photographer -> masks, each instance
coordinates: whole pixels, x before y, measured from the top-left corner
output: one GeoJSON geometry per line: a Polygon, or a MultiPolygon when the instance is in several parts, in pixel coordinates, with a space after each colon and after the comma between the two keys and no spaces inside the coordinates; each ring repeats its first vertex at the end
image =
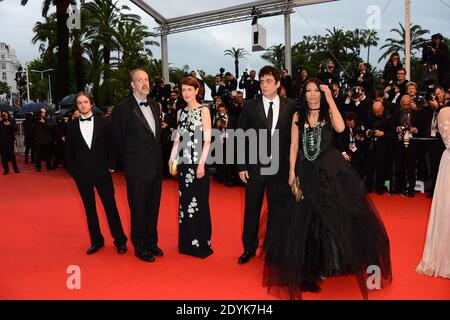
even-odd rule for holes
{"type": "Polygon", "coordinates": [[[447,45],[443,41],[443,36],[439,33],[433,35],[431,40],[432,41],[424,45],[422,53],[422,63],[428,65],[436,66],[439,85],[446,87],[446,88],[450,86],[450,69],[449,50],[447,45]]]}
{"type": "Polygon", "coordinates": [[[14,132],[18,130],[15,122],[10,116],[8,112],[1,112],[0,125],[0,153],[2,162],[3,170],[4,170],[3,175],[9,174],[9,160],[12,164],[15,174],[20,172],[17,166],[14,147],[15,140],[15,136],[14,132]]]}
{"type": "Polygon", "coordinates": [[[359,71],[355,72],[353,76],[353,81],[352,81],[356,86],[360,86],[364,88],[366,95],[371,99],[375,98],[374,97],[374,78],[372,74],[368,69],[367,71],[367,67],[365,63],[360,63],[359,66],[359,71]]]}
{"type": "Polygon", "coordinates": [[[339,82],[339,74],[335,67],[333,60],[329,59],[328,59],[325,64],[321,64],[319,67],[318,77],[321,81],[330,86],[332,82],[339,82]]]}
{"type": "Polygon", "coordinates": [[[239,83],[239,89],[245,89],[245,92],[246,96],[245,100],[249,100],[255,98],[260,92],[260,86],[259,81],[255,79],[256,75],[256,71],[252,69],[248,75],[247,70],[243,72],[243,73],[243,74],[239,83]]]}
{"type": "Polygon", "coordinates": [[[33,112],[28,112],[25,119],[22,123],[22,126],[24,130],[24,134],[25,154],[24,163],[27,164],[29,163],[28,159],[31,152],[31,163],[34,164],[35,162],[35,152],[33,144],[33,133],[35,124],[33,112]]]}
{"type": "Polygon", "coordinates": [[[293,83],[292,78],[288,73],[288,71],[287,69],[283,69],[282,72],[281,83],[281,87],[283,87],[285,89],[286,93],[286,97],[293,99],[295,99],[295,95],[293,83]]]}
{"type": "Polygon", "coordinates": [[[383,72],[382,79],[381,83],[386,85],[388,86],[392,84],[396,81],[397,77],[397,73],[403,66],[402,62],[400,60],[400,56],[398,52],[395,52],[391,54],[391,55],[388,62],[386,64],[383,72]]]}
{"type": "Polygon", "coordinates": [[[434,92],[431,96],[427,97],[427,105],[423,107],[421,114],[423,120],[422,123],[423,125],[419,132],[420,137],[430,139],[424,145],[427,154],[429,158],[430,164],[431,192],[428,197],[432,198],[438,172],[440,160],[442,153],[445,149],[445,146],[441,138],[437,125],[437,117],[439,112],[445,105],[445,97],[443,88],[439,87],[436,87],[434,92]]]}
{"type": "Polygon", "coordinates": [[[234,91],[237,89],[237,81],[230,72],[227,72],[225,75],[225,82],[224,80],[225,88],[225,95],[229,95],[234,91]]]}
{"type": "Polygon", "coordinates": [[[365,89],[359,86],[355,86],[357,87],[352,88],[351,95],[351,100],[350,104],[345,105],[344,111],[346,112],[350,111],[356,113],[360,122],[367,125],[369,116],[371,112],[373,101],[367,97],[366,98],[365,89]]]}
{"type": "Polygon", "coordinates": [[[382,195],[384,192],[384,183],[387,176],[390,152],[394,135],[394,131],[392,117],[387,113],[385,111],[383,103],[377,99],[373,104],[372,111],[369,115],[368,129],[366,131],[366,137],[370,140],[367,160],[367,165],[366,188],[368,192],[373,192],[374,188],[377,194],[382,195]]]}
{"type": "Polygon", "coordinates": [[[233,183],[234,177],[234,164],[226,164],[226,147],[227,143],[233,143],[233,141],[228,141],[228,135],[226,132],[227,129],[236,129],[237,125],[237,120],[233,117],[228,114],[226,105],[222,102],[218,107],[218,117],[214,127],[222,132],[220,139],[223,147],[223,163],[217,165],[217,175],[215,176],[215,180],[220,183],[224,182],[226,186],[232,187],[235,184],[233,183]]]}
{"type": "Polygon", "coordinates": [[[36,152],[36,171],[41,173],[41,161],[45,158],[46,166],[46,170],[52,170],[51,159],[51,150],[52,134],[51,134],[53,126],[48,113],[45,108],[41,108],[38,115],[34,129],[33,135],[34,139],[34,144],[36,152]]]}
{"type": "Polygon", "coordinates": [[[357,114],[353,112],[347,112],[344,116],[346,125],[345,130],[339,136],[338,142],[338,146],[345,160],[349,162],[358,172],[361,178],[365,177],[364,176],[363,158],[365,147],[364,148],[365,134],[365,129],[364,125],[359,124],[357,114]]]}
{"type": "Polygon", "coordinates": [[[420,115],[418,110],[414,110],[412,106],[412,101],[410,95],[404,95],[401,100],[401,109],[394,114],[394,125],[396,129],[397,137],[394,143],[395,182],[395,186],[390,191],[391,194],[401,193],[403,196],[414,197],[414,190],[416,182],[416,141],[412,140],[418,133],[418,129],[420,126],[420,115]]]}
{"type": "Polygon", "coordinates": [[[398,106],[397,111],[400,103],[400,101],[402,96],[406,94],[406,86],[409,81],[407,80],[406,75],[406,69],[402,67],[397,72],[397,80],[388,86],[384,89],[385,96],[385,100],[386,100],[391,103],[398,106]]]}

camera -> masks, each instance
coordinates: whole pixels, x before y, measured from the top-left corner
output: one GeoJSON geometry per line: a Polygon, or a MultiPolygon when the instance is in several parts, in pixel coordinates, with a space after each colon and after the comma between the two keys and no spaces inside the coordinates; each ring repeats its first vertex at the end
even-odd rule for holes
{"type": "Polygon", "coordinates": [[[354,87],[353,89],[352,87],[351,98],[353,99],[357,99],[363,94],[363,90],[359,87],[354,87]]]}
{"type": "Polygon", "coordinates": [[[250,75],[248,73],[248,69],[245,69],[245,70],[242,75],[242,80],[246,81],[250,79],[250,75]]]}
{"type": "Polygon", "coordinates": [[[367,131],[367,137],[373,139],[375,138],[375,131],[377,130],[373,129],[371,129],[367,131]]]}

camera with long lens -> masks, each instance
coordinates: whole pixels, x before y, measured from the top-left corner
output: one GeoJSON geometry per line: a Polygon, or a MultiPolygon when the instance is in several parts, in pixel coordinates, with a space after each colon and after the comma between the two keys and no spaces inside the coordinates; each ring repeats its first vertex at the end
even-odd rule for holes
{"type": "Polygon", "coordinates": [[[242,80],[246,81],[250,79],[250,75],[248,73],[248,69],[245,69],[245,70],[242,75],[242,80]]]}

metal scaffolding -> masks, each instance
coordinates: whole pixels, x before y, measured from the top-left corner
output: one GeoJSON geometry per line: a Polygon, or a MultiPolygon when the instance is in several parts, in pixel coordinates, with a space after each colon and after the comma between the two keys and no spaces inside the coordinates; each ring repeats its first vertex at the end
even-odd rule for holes
{"type": "Polygon", "coordinates": [[[163,78],[169,82],[168,53],[168,41],[167,36],[170,34],[189,31],[214,26],[227,24],[261,18],[284,15],[285,41],[285,68],[291,73],[292,66],[291,49],[290,14],[294,12],[294,7],[304,6],[333,1],[338,0],[262,0],[249,2],[244,4],[200,13],[167,19],[144,0],[130,0],[135,4],[155,19],[159,26],[155,28],[156,34],[161,37],[161,45],[163,72],[163,78]]]}

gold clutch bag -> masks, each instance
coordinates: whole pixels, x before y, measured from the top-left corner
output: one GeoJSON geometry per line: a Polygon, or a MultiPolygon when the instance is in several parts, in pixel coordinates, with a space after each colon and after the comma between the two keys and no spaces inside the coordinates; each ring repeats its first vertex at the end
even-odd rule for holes
{"type": "Polygon", "coordinates": [[[300,187],[300,184],[299,177],[296,177],[293,184],[291,188],[296,202],[300,202],[303,198],[303,192],[300,187]]]}
{"type": "Polygon", "coordinates": [[[176,159],[172,162],[172,165],[170,169],[170,173],[172,176],[176,176],[177,174],[177,169],[178,163],[176,159]]]}

